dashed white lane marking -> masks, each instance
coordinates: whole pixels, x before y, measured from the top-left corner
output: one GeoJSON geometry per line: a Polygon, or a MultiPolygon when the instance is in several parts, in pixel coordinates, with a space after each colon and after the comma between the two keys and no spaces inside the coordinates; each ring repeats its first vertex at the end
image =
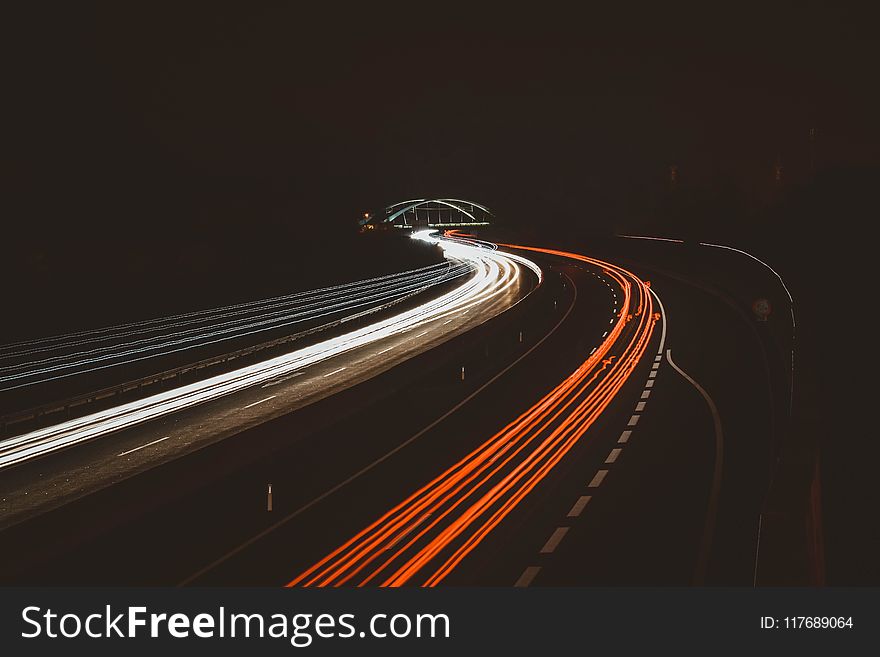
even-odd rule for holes
{"type": "Polygon", "coordinates": [[[425,331],[421,333],[413,337],[417,338],[425,335],[429,332],[427,331],[425,331]]]}
{"type": "Polygon", "coordinates": [[[338,369],[324,375],[323,374],[323,378],[326,378],[342,371],[348,368],[346,367],[342,367],[338,369]]]}
{"type": "Polygon", "coordinates": [[[270,400],[276,397],[276,395],[272,395],[272,396],[262,399],[256,402],[250,404],[244,407],[243,408],[242,410],[252,407],[270,400]]]}
{"type": "Polygon", "coordinates": [[[441,325],[445,325],[444,326],[453,321],[454,320],[450,319],[446,321],[441,325]]]}
{"type": "Polygon", "coordinates": [[[514,585],[516,587],[528,587],[540,571],[542,567],[538,566],[528,566],[514,585]]]}
{"type": "MultiPolygon", "coordinates": [[[[665,312],[658,296],[651,290],[660,305],[663,318],[663,329],[657,355],[654,359],[645,388],[641,391],[640,400],[636,404],[634,413],[629,420],[627,427],[633,427],[637,425],[640,417],[639,413],[644,412],[659,368],[662,361],[666,330],[666,323],[665,312]]],[[[570,527],[558,527],[540,550],[540,554],[553,553],[568,531],[570,527]]],[[[567,514],[568,518],[578,518],[592,498],[592,495],[581,495],[567,514]]],[[[527,587],[540,571],[541,566],[529,566],[522,574],[514,586],[527,587]]],[[[601,485],[609,470],[602,469],[597,471],[593,478],[588,485],[588,489],[595,489],[601,485]]],[[[616,447],[611,449],[604,462],[607,466],[616,463],[622,452],[624,447],[616,447]]],[[[632,429],[623,430],[617,442],[620,446],[627,444],[632,434],[632,429]]],[[[607,329],[602,335],[603,339],[609,334],[607,329]]],[[[591,355],[598,349],[594,346],[590,353],[591,355]]],[[[666,356],[671,362],[671,355],[667,352],[666,356]]]]}
{"type": "Polygon", "coordinates": [[[554,531],[543,547],[541,548],[540,553],[545,554],[553,552],[565,536],[569,529],[568,527],[557,527],[554,531]]]}
{"type": "Polygon", "coordinates": [[[170,436],[166,436],[159,439],[129,450],[123,452],[117,455],[120,457],[124,456],[137,451],[166,440],[170,438],[170,436]]]}
{"type": "Polygon", "coordinates": [[[393,347],[394,346],[390,347],[376,353],[378,354],[375,355],[380,355],[387,352],[395,348],[393,347]]]}
{"type": "Polygon", "coordinates": [[[568,513],[566,517],[578,517],[583,510],[590,501],[592,497],[588,495],[586,496],[582,496],[576,501],[574,505],[568,513]]]}
{"type": "Polygon", "coordinates": [[[620,454],[622,450],[621,448],[615,448],[611,450],[611,451],[605,461],[606,464],[612,464],[616,461],[620,454]]]}
{"type": "Polygon", "coordinates": [[[609,324],[612,324],[614,322],[614,318],[612,318],[609,322],[609,324]]]}
{"type": "Polygon", "coordinates": [[[594,477],[588,485],[588,488],[595,488],[599,487],[607,474],[608,470],[603,469],[598,471],[594,477]]]}
{"type": "MultiPolygon", "coordinates": [[[[650,396],[659,365],[662,360],[666,331],[666,323],[665,312],[657,295],[651,290],[661,307],[661,313],[663,317],[663,327],[660,344],[645,387],[641,393],[640,400],[636,405],[635,412],[631,417],[627,426],[632,427],[637,425],[640,417],[639,413],[645,409],[647,400],[650,396]]],[[[570,527],[558,527],[540,550],[540,554],[553,553],[568,531],[570,527]]],[[[526,568],[514,585],[518,587],[528,587],[540,571],[541,566],[531,566],[526,568]]],[[[570,518],[579,516],[593,497],[589,495],[581,495],[566,516],[570,518]]],[[[588,489],[594,489],[600,486],[608,473],[609,469],[602,469],[597,471],[593,478],[588,485],[588,489]]],[[[623,447],[616,447],[611,450],[606,458],[605,464],[614,464],[622,453],[623,447]]],[[[618,440],[618,444],[625,445],[629,440],[633,431],[628,429],[622,432],[618,440]]],[[[596,352],[597,347],[592,347],[591,355],[596,352]]],[[[606,330],[602,337],[606,337],[609,331],[606,330]]],[[[609,324],[614,322],[613,317],[609,324]]],[[[593,272],[589,273],[599,276],[593,272]]]]}
{"type": "Polygon", "coordinates": [[[279,528],[355,481],[419,439],[476,397],[528,357],[556,332],[569,317],[577,300],[577,287],[566,274],[566,279],[571,283],[574,295],[570,305],[558,322],[541,338],[499,372],[429,424],[370,463],[267,527],[231,549],[179,582],[177,586],[187,586],[207,573],[211,571],[279,528]]]}

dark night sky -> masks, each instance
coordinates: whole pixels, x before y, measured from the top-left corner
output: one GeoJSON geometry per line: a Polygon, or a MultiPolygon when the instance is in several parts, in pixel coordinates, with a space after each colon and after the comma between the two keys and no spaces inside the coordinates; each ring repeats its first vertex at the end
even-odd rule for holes
{"type": "Polygon", "coordinates": [[[682,182],[695,187],[733,186],[750,201],[769,188],[778,154],[791,181],[806,174],[808,128],[819,128],[822,166],[877,164],[878,133],[877,50],[870,17],[834,2],[746,4],[607,8],[609,3],[483,8],[452,4],[305,8],[304,3],[174,6],[107,4],[88,9],[70,6],[20,17],[10,82],[15,123],[3,175],[25,201],[22,212],[65,231],[71,215],[77,215],[77,237],[90,225],[98,236],[121,226],[194,228],[218,222],[234,231],[302,222],[298,229],[314,232],[317,225],[344,226],[359,209],[428,193],[481,199],[515,221],[539,209],[573,222],[618,222],[651,211],[652,190],[663,186],[670,162],[678,164],[682,182]]]}

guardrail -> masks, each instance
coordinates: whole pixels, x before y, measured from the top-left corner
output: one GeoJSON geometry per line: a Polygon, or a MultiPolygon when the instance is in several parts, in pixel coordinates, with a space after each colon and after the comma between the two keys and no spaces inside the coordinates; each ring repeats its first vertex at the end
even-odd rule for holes
{"type": "Polygon", "coordinates": [[[129,381],[57,401],[53,401],[42,405],[0,416],[0,434],[5,435],[11,426],[33,420],[38,420],[44,416],[60,413],[69,413],[71,409],[130,392],[163,382],[179,378],[184,374],[223,364],[267,349],[271,349],[341,325],[387,309],[404,302],[421,293],[417,291],[400,298],[373,308],[286,336],[221,355],[215,356],[129,381]]]}

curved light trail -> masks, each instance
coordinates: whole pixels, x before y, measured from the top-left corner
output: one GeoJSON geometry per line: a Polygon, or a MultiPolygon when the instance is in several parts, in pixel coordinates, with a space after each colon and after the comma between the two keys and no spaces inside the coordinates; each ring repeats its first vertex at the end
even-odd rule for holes
{"type": "Polygon", "coordinates": [[[168,355],[279,329],[294,330],[304,325],[364,309],[379,310],[394,302],[420,293],[432,287],[472,274],[474,267],[471,262],[447,263],[362,282],[291,295],[280,302],[275,299],[229,307],[187,318],[173,317],[162,323],[153,323],[145,328],[130,328],[97,336],[74,335],[71,339],[47,345],[30,345],[25,349],[0,355],[0,361],[11,359],[27,359],[0,367],[0,392],[168,355]],[[39,352],[62,351],[57,356],[33,357],[39,352]],[[106,343],[99,346],[87,346],[94,343],[106,343]]]}
{"type": "Polygon", "coordinates": [[[436,320],[454,316],[503,294],[518,282],[524,267],[533,271],[541,281],[541,269],[528,259],[496,251],[474,243],[435,237],[429,234],[417,234],[413,237],[438,243],[453,266],[466,264],[473,273],[450,291],[410,309],[375,323],[265,361],[52,426],[0,441],[0,469],[90,440],[255,386],[384,338],[416,329],[436,320]]]}
{"type": "Polygon", "coordinates": [[[177,326],[215,316],[225,316],[241,310],[256,307],[275,302],[314,297],[320,295],[335,294],[368,284],[415,276],[435,269],[448,267],[448,263],[444,262],[415,269],[332,286],[259,300],[178,314],[170,316],[87,330],[9,343],[0,346],[0,355],[5,356],[57,348],[64,345],[74,345],[112,337],[122,337],[156,329],[166,325],[177,326]]]}
{"type": "Polygon", "coordinates": [[[577,254],[541,248],[505,245],[586,263],[612,280],[622,293],[623,304],[605,341],[557,387],[480,446],[290,582],[287,586],[319,586],[366,585],[399,586],[407,584],[437,586],[504,520],[553,469],[578,442],[617,395],[644,354],[658,319],[648,285],[621,267],[577,254]]]}

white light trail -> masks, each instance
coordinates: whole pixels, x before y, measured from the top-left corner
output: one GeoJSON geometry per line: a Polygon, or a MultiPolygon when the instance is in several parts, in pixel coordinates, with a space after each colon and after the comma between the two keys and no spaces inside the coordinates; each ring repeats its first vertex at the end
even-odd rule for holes
{"type": "MultiPolygon", "coordinates": [[[[398,277],[376,284],[372,279],[355,287],[337,286],[334,292],[315,291],[306,297],[280,304],[262,305],[254,314],[254,309],[224,314],[210,318],[214,323],[219,319],[228,320],[209,325],[113,343],[89,349],[70,352],[70,348],[100,339],[76,340],[37,350],[64,350],[62,354],[41,359],[0,366],[0,391],[13,389],[198,348],[271,330],[277,330],[363,308],[376,309],[408,296],[419,293],[432,286],[469,275],[473,268],[469,263],[446,264],[409,272],[409,277],[398,277]],[[247,317],[226,319],[246,312],[247,317]]],[[[149,333],[177,328],[190,322],[170,322],[160,329],[150,328],[149,333]]],[[[99,341],[114,340],[143,332],[129,331],[111,335],[99,341]]],[[[33,353],[26,351],[0,356],[1,359],[33,353]]]]}
{"type": "Polygon", "coordinates": [[[479,245],[422,235],[419,239],[427,239],[440,245],[449,261],[470,264],[474,271],[473,275],[446,293],[394,316],[298,350],[223,374],[101,411],[0,441],[0,469],[82,443],[270,381],[379,340],[418,328],[430,322],[458,315],[505,293],[518,282],[523,267],[530,269],[541,279],[541,270],[535,263],[523,257],[501,252],[479,245]]]}
{"type": "Polygon", "coordinates": [[[271,302],[320,298],[335,295],[369,284],[387,282],[394,279],[412,278],[421,274],[448,267],[449,263],[439,263],[417,269],[286,295],[215,308],[184,313],[165,317],[41,338],[0,345],[0,352],[3,358],[32,352],[26,348],[38,346],[43,348],[34,351],[59,348],[59,344],[64,347],[111,338],[124,337],[144,331],[158,330],[157,327],[176,326],[202,321],[207,317],[220,316],[228,316],[230,312],[262,306],[271,302]]]}

